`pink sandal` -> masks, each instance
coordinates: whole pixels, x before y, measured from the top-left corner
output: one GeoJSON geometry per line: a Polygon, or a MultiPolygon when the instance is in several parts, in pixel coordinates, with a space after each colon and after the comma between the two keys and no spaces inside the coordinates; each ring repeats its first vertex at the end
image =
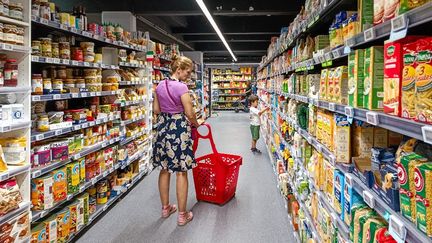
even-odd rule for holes
{"type": "Polygon", "coordinates": [[[191,212],[179,212],[178,217],[178,226],[183,226],[190,222],[191,220],[192,222],[193,217],[193,213],[191,212]]]}
{"type": "Polygon", "coordinates": [[[173,205],[168,204],[170,205],[163,206],[162,209],[162,218],[168,218],[169,216],[177,211],[176,205],[172,204],[173,205]]]}

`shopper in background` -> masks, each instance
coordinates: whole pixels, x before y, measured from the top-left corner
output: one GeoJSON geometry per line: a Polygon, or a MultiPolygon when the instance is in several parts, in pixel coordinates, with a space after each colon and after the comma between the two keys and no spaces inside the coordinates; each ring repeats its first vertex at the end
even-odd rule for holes
{"type": "Polygon", "coordinates": [[[187,85],[181,82],[187,80],[191,75],[193,63],[189,58],[181,56],[173,60],[171,65],[172,77],[160,82],[156,89],[156,95],[154,95],[153,110],[154,114],[158,115],[157,126],[157,136],[154,151],[154,166],[161,169],[159,177],[159,185],[160,197],[162,205],[162,217],[167,218],[178,210],[175,204],[169,204],[169,189],[171,173],[176,173],[176,192],[179,209],[178,220],[178,225],[183,226],[192,220],[193,216],[192,212],[187,212],[186,209],[188,190],[188,182],[187,171],[196,166],[196,163],[192,146],[193,142],[191,136],[191,127],[197,127],[199,126],[188,89],[187,85]]]}
{"type": "Polygon", "coordinates": [[[249,97],[249,101],[251,105],[250,112],[250,118],[251,122],[250,123],[250,128],[252,136],[252,144],[251,151],[254,153],[261,153],[261,151],[256,148],[257,141],[259,140],[260,134],[260,127],[261,123],[260,116],[265,112],[269,110],[269,106],[260,111],[257,107],[258,107],[258,98],[256,95],[252,95],[249,97]]]}

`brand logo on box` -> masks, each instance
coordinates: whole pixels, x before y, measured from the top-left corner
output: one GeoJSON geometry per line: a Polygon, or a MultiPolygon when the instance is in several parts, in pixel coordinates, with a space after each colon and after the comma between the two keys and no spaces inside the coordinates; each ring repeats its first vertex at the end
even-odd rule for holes
{"type": "Polygon", "coordinates": [[[402,166],[404,165],[398,164],[397,167],[397,173],[399,180],[399,181],[401,185],[405,185],[407,182],[407,173],[404,167],[402,166]]]}
{"type": "Polygon", "coordinates": [[[414,180],[415,188],[417,192],[421,192],[424,188],[424,180],[422,175],[419,169],[417,168],[415,168],[414,173],[414,180]]]}
{"type": "Polygon", "coordinates": [[[393,56],[393,55],[395,51],[395,46],[391,45],[387,48],[387,55],[389,56],[393,56]]]}

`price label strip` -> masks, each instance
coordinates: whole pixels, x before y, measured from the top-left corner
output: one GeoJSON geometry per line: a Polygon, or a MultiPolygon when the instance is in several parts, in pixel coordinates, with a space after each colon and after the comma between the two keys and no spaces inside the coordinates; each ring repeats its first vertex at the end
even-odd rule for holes
{"type": "Polygon", "coordinates": [[[422,127],[422,131],[423,141],[427,143],[432,144],[432,126],[426,125],[422,127]]]}
{"type": "Polygon", "coordinates": [[[407,14],[402,14],[404,15],[401,15],[392,19],[391,20],[391,29],[389,41],[395,41],[404,38],[407,34],[409,24],[409,20],[406,15],[407,14]]]}
{"type": "Polygon", "coordinates": [[[368,123],[373,125],[376,126],[379,124],[379,117],[378,113],[369,111],[370,112],[366,112],[366,119],[368,123]]]}
{"type": "Polygon", "coordinates": [[[345,115],[351,118],[355,117],[354,116],[354,108],[352,107],[347,106],[346,108],[345,106],[345,115]]]}
{"type": "Polygon", "coordinates": [[[375,30],[372,26],[372,28],[370,28],[364,31],[364,38],[365,42],[367,42],[371,41],[375,39],[375,30]]]}
{"type": "Polygon", "coordinates": [[[404,227],[404,223],[397,217],[393,215],[390,215],[389,222],[389,232],[392,237],[399,243],[404,243],[406,240],[407,231],[405,225],[404,227]]]}
{"type": "Polygon", "coordinates": [[[365,202],[370,208],[374,208],[375,204],[375,200],[373,194],[368,191],[364,190],[363,193],[363,198],[365,202]]]}

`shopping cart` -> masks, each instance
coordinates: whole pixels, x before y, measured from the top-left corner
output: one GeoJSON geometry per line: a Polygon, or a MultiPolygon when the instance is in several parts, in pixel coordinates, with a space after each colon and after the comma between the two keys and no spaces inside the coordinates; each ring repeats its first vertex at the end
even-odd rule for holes
{"type": "Polygon", "coordinates": [[[209,139],[212,149],[212,153],[196,158],[196,161],[198,166],[193,169],[193,173],[196,195],[198,201],[204,201],[213,203],[223,205],[235,196],[240,166],[242,165],[242,157],[237,155],[219,153],[215,146],[210,125],[208,124],[204,124],[201,126],[206,126],[208,130],[208,134],[205,136],[199,133],[197,129],[193,131],[194,140],[193,149],[196,152],[200,139],[209,139]]]}

